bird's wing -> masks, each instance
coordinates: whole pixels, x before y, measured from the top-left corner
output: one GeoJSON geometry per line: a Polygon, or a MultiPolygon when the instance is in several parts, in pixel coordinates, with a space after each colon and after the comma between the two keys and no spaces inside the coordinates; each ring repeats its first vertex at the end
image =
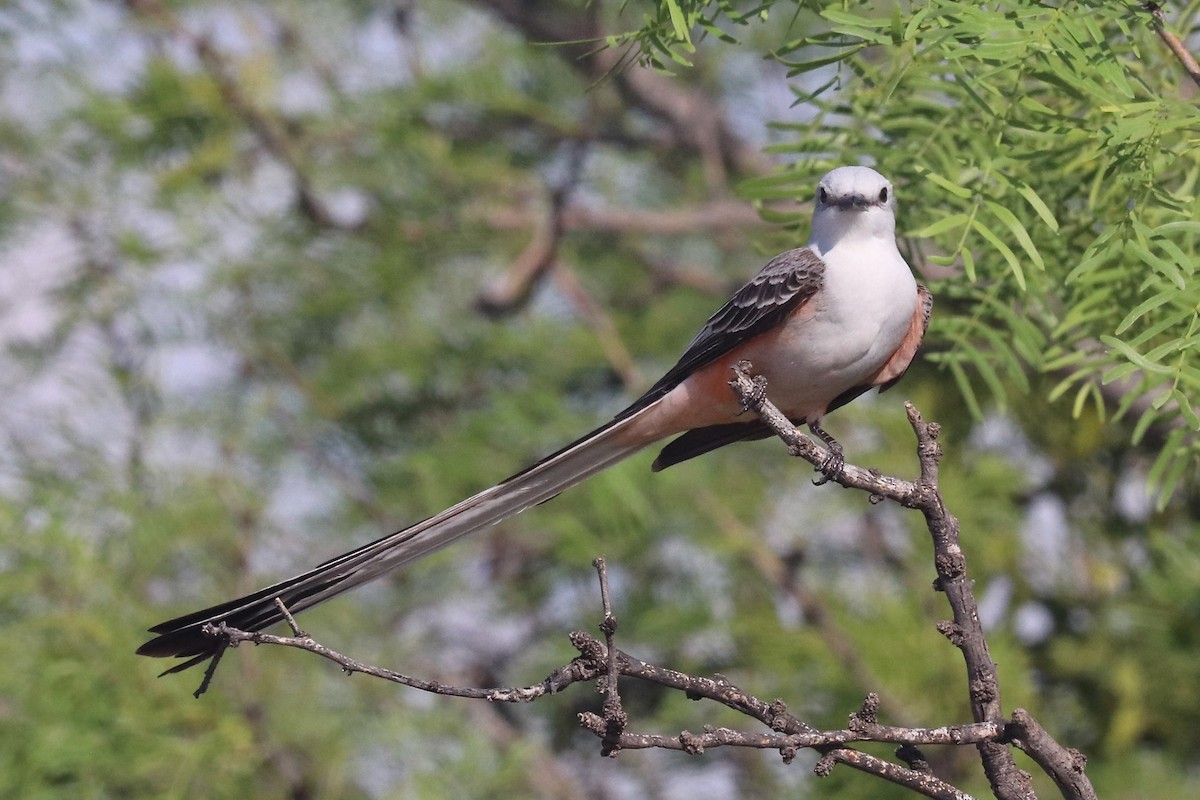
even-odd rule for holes
{"type": "Polygon", "coordinates": [[[664,396],[695,372],[754,336],[770,329],[781,323],[800,306],[814,296],[821,287],[826,264],[814,250],[806,247],[784,252],[771,260],[723,306],[713,314],[686,348],[676,364],[640,398],[616,416],[620,418],[633,414],[664,396]]]}

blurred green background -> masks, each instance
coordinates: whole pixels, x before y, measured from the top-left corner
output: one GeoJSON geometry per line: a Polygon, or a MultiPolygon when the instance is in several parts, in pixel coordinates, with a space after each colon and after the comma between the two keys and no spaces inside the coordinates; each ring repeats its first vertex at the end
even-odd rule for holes
{"type": "MultiPolygon", "coordinates": [[[[814,178],[838,163],[872,163],[896,182],[905,254],[939,299],[924,356],[891,394],[860,400],[827,420],[853,462],[911,478],[917,469],[903,399],[944,425],[943,489],[961,530],[1008,709],[1025,706],[1061,741],[1089,755],[1088,773],[1107,799],[1194,797],[1200,787],[1200,585],[1193,394],[1197,318],[1194,89],[1150,24],[1128,4],[798,4],[755,6],[504,0],[389,2],[18,1],[0,7],[0,454],[0,796],[18,798],[595,798],[906,797],[910,794],[844,768],[817,780],[808,753],[786,766],[770,751],[628,752],[607,760],[574,716],[601,703],[589,686],[518,708],[439,698],[355,676],[295,650],[244,647],[228,654],[207,696],[192,699],[200,673],[155,678],[168,664],[134,657],[146,626],[267,584],[441,509],[501,479],[601,422],[654,382],[727,295],[778,250],[804,243],[814,178]]],[[[869,690],[881,694],[883,722],[929,726],[970,721],[961,656],[933,628],[949,611],[933,591],[929,541],[918,516],[811,480],[812,471],[771,441],[737,446],[651,476],[648,452],[485,534],[303,616],[302,625],[325,644],[364,660],[448,684],[526,685],[573,655],[565,634],[601,619],[591,558],[607,555],[624,649],[691,673],[719,673],[821,728],[839,728],[869,690]]],[[[709,723],[752,728],[730,712],[631,683],[625,689],[632,730],[672,734],[709,723]]],[[[938,775],[981,797],[988,794],[974,750],[927,749],[938,775]]],[[[1190,30],[1195,2],[1169,18],[1190,30]]]]}

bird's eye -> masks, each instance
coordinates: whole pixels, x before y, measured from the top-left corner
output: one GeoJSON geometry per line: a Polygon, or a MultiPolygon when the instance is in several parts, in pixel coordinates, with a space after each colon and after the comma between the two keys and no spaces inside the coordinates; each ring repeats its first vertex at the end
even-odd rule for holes
{"type": "Polygon", "coordinates": [[[881,203],[886,203],[888,200],[889,191],[887,186],[880,190],[879,199],[881,203]]]}
{"type": "Polygon", "coordinates": [[[821,204],[825,204],[828,198],[826,189],[823,186],[818,188],[818,199],[821,204]]]}

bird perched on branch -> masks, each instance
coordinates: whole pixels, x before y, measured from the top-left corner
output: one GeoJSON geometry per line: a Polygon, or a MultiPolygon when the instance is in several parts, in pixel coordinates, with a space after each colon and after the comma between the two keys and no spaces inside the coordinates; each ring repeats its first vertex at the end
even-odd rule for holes
{"type": "Polygon", "coordinates": [[[820,469],[828,481],[843,467],[842,448],[820,425],[823,416],[876,386],[885,391],[901,377],[913,359],[928,325],[932,302],[928,291],[917,283],[895,245],[895,193],[889,181],[871,168],[851,166],[831,170],[817,185],[809,245],[777,255],[706,322],[675,365],[641,397],[602,426],[506,480],[414,525],[338,556],[306,572],[240,598],[173,619],[150,628],[156,636],[138,649],[139,655],[188,658],[165,673],[177,672],[219,655],[225,644],[201,630],[206,624],[223,622],[241,630],[258,631],[285,619],[275,601],[278,597],[292,613],[314,606],[546,500],[569,487],[656,442],[674,436],[652,464],[656,471],[739,440],[763,438],[770,432],[762,422],[744,419],[742,404],[728,385],[733,365],[745,359],[766,381],[768,399],[796,424],[804,424],[827,445],[829,455],[820,469]]]}

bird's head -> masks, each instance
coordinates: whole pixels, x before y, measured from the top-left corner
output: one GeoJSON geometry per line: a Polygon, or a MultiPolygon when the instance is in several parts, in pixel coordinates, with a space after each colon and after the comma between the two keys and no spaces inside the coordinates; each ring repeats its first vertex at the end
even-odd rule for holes
{"type": "Polygon", "coordinates": [[[860,166],[844,166],[830,171],[819,182],[814,203],[812,227],[812,244],[822,253],[827,252],[839,242],[849,237],[865,240],[879,238],[895,240],[895,199],[892,184],[875,170],[860,166]]]}

